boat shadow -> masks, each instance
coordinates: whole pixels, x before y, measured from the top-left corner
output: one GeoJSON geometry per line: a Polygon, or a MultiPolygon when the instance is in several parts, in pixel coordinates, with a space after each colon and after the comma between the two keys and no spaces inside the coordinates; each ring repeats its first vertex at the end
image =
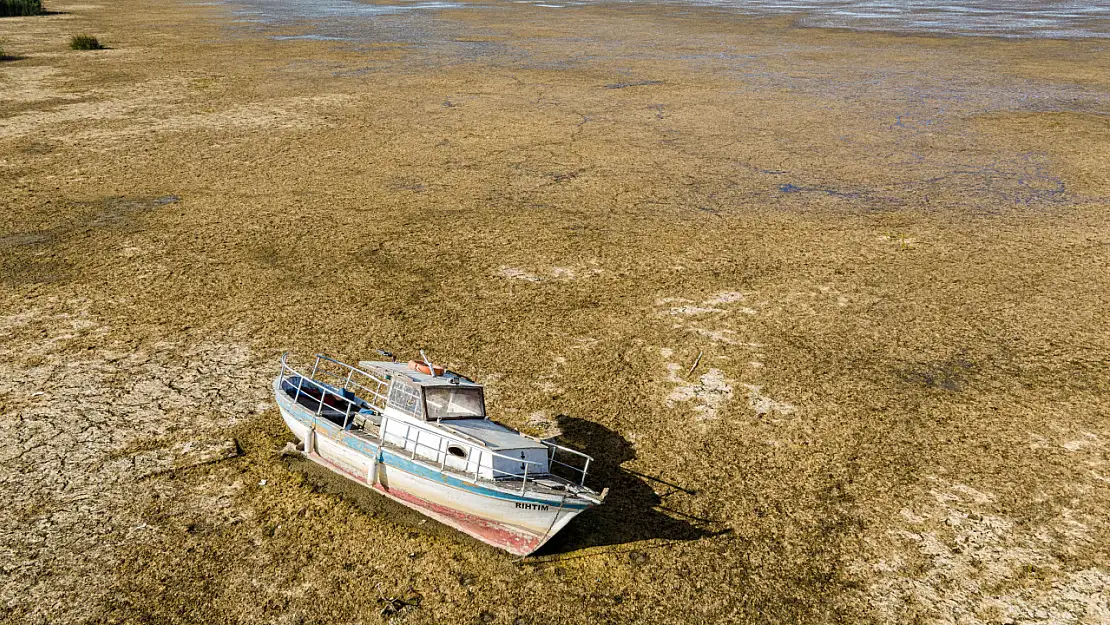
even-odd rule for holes
{"type": "Polygon", "coordinates": [[[598,423],[566,415],[557,415],[557,424],[562,433],[552,441],[593,456],[586,485],[597,488],[606,487],[610,489],[603,504],[582,514],[548,542],[536,555],[554,555],[592,547],[613,546],[655,539],[690,541],[721,534],[728,531],[715,530],[713,520],[689,517],[673,510],[663,511],[664,499],[676,494],[696,495],[695,491],[661,479],[632,471],[620,465],[636,458],[634,446],[620,434],[598,423]]]}
{"type": "MultiPolygon", "coordinates": [[[[593,456],[586,485],[597,488],[606,487],[610,490],[603,504],[581,514],[533,555],[558,555],[593,547],[610,547],[656,539],[672,541],[691,541],[722,534],[712,520],[686,517],[674,510],[664,512],[665,500],[673,496],[696,496],[696,491],[662,479],[642,474],[620,466],[636,458],[634,446],[618,433],[595,422],[559,414],[556,422],[562,433],[553,441],[593,456]]],[[[493,554],[503,553],[487,544],[428,518],[420,512],[389,499],[379,493],[300,456],[282,454],[279,459],[288,469],[300,474],[309,490],[337,497],[369,516],[388,521],[411,537],[423,534],[465,543],[493,554]]]]}

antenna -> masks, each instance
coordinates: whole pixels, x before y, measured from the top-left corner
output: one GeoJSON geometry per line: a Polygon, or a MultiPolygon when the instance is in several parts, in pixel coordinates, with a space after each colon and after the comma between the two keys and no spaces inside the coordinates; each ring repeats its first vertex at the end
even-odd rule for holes
{"type": "Polygon", "coordinates": [[[434,367],[430,360],[428,359],[423,350],[419,350],[420,355],[424,362],[427,366],[429,370],[429,374],[433,377],[436,377],[436,375],[434,367]]]}

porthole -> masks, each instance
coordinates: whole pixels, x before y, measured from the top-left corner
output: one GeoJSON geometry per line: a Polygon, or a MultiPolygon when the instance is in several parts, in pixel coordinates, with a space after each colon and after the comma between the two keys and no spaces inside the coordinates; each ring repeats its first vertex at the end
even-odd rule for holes
{"type": "Polygon", "coordinates": [[[466,450],[459,446],[455,445],[449,445],[447,448],[448,453],[456,457],[466,459],[466,450]]]}

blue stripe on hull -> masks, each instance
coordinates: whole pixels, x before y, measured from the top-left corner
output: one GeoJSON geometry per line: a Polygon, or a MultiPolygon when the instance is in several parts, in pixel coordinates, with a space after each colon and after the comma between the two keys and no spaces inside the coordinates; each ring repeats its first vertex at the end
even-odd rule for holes
{"type": "MultiPolygon", "coordinates": [[[[509,501],[558,505],[560,500],[521,496],[488,488],[476,483],[464,480],[401,455],[383,446],[379,460],[385,465],[428,480],[437,482],[478,495],[509,501]]],[[[374,457],[377,446],[362,438],[344,431],[337,425],[323,418],[317,419],[298,405],[284,398],[279,394],[277,400],[296,420],[311,428],[315,421],[316,431],[321,432],[331,440],[370,459],[374,457]]],[[[590,508],[591,504],[566,501],[562,504],[564,509],[581,511],[590,508]]]]}

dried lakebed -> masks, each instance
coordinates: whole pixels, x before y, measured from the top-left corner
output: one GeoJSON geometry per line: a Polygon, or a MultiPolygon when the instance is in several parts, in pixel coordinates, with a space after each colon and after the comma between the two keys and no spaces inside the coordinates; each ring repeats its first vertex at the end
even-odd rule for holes
{"type": "Polygon", "coordinates": [[[0,475],[0,593],[3,622],[470,623],[1101,623],[1107,621],[1110,482],[1107,367],[1110,215],[1110,65],[1099,40],[1006,40],[843,32],[701,8],[652,5],[539,7],[519,3],[400,11],[347,8],[363,15],[339,29],[333,18],[255,20],[229,5],[120,2],[109,5],[54,4],[55,15],[0,20],[7,59],[0,61],[0,475]],[[491,415],[536,435],[554,436],[597,457],[596,485],[612,488],[606,504],[576,520],[538,556],[518,562],[279,453],[289,439],[267,393],[281,351],[327,351],[348,359],[415,344],[488,385],[491,415]],[[64,46],[73,32],[95,33],[110,49],[77,53],[64,46]]]}

